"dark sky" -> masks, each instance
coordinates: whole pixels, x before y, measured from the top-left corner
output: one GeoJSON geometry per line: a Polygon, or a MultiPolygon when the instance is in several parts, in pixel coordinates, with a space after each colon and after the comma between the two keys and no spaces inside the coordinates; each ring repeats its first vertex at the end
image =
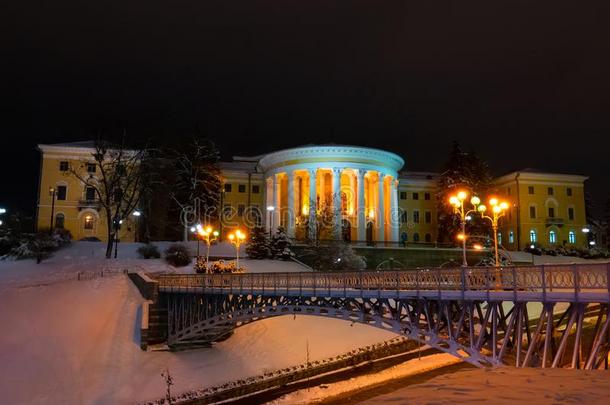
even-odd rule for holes
{"type": "Polygon", "coordinates": [[[130,137],[171,136],[186,129],[203,128],[220,146],[224,155],[248,155],[306,143],[350,143],[385,148],[403,155],[409,170],[439,170],[454,139],[477,149],[496,173],[527,167],[591,175],[588,187],[600,206],[608,196],[610,113],[610,8],[609,0],[569,1],[564,0],[406,1],[261,0],[135,1],[35,1],[21,0],[3,4],[0,14],[0,96],[5,101],[0,121],[2,135],[0,204],[33,210],[39,171],[35,143],[91,139],[98,131],[111,132],[126,128],[130,137]]]}

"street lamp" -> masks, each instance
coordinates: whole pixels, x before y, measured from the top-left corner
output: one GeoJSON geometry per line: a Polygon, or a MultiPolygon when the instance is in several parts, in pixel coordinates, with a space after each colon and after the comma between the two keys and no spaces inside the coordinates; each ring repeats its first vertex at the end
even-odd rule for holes
{"type": "Polygon", "coordinates": [[[267,206],[266,208],[269,214],[269,224],[270,222],[269,233],[270,237],[272,236],[273,222],[273,215],[275,208],[274,206],[267,206]]]}
{"type": "Polygon", "coordinates": [[[211,226],[204,228],[199,224],[197,228],[198,235],[201,239],[205,241],[207,245],[206,262],[206,273],[208,269],[209,257],[210,247],[211,243],[215,241],[219,235],[219,231],[213,230],[211,226]]]}
{"type": "Polygon", "coordinates": [[[139,218],[142,214],[141,211],[137,210],[134,210],[132,214],[136,219],[134,222],[135,224],[135,235],[134,239],[136,243],[137,242],[139,241],[139,235],[138,231],[139,231],[138,227],[139,223],[139,218]]]}
{"type": "Polygon", "coordinates": [[[494,238],[495,266],[497,269],[500,265],[498,249],[498,222],[501,217],[504,216],[506,211],[509,207],[508,202],[499,202],[497,198],[491,198],[489,201],[491,208],[492,213],[491,216],[485,215],[487,208],[485,205],[479,205],[477,209],[481,215],[482,218],[491,221],[494,238]]]}
{"type": "Polygon", "coordinates": [[[238,229],[235,232],[228,235],[229,242],[235,246],[236,250],[236,268],[239,269],[239,248],[240,246],[244,241],[246,237],[247,236],[238,229]]]}
{"type": "Polygon", "coordinates": [[[467,241],[465,225],[467,221],[471,214],[477,212],[477,207],[480,203],[479,197],[475,196],[471,198],[470,202],[474,207],[474,209],[468,210],[465,209],[464,204],[468,197],[468,192],[461,190],[455,195],[450,197],[449,202],[453,207],[454,213],[459,215],[460,217],[462,233],[458,235],[458,239],[462,241],[463,259],[462,267],[467,267],[468,265],[466,255],[466,239],[467,241]]]}
{"type": "Polygon", "coordinates": [[[51,196],[52,200],[52,206],[50,222],[50,234],[54,233],[53,232],[54,222],[54,210],[56,194],[56,190],[54,187],[50,187],[49,190],[49,195],[51,196]]]}

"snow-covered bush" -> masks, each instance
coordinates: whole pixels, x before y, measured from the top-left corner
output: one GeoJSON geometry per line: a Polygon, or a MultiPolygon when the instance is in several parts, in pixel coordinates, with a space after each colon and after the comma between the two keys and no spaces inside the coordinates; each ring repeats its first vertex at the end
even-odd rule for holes
{"type": "Polygon", "coordinates": [[[200,256],[201,257],[198,257],[194,265],[194,268],[195,272],[200,274],[203,273],[207,273],[207,262],[205,258],[200,256]]]}
{"type": "Polygon", "coordinates": [[[280,260],[290,260],[295,255],[290,248],[292,244],[285,231],[284,227],[278,227],[276,232],[273,236],[271,243],[271,254],[273,259],[280,260]]]}
{"type": "Polygon", "coordinates": [[[188,265],[191,261],[191,255],[189,250],[187,246],[179,243],[174,243],[168,247],[165,251],[165,260],[171,265],[178,267],[183,267],[188,265]]]}
{"type": "Polygon", "coordinates": [[[317,270],[362,270],[366,268],[366,262],[363,256],[356,254],[351,245],[337,240],[326,245],[312,245],[307,250],[307,255],[310,256],[310,260],[313,268],[317,270]]]}
{"type": "Polygon", "coordinates": [[[223,260],[219,260],[212,263],[210,267],[210,272],[216,274],[223,274],[240,273],[244,273],[245,271],[244,267],[237,268],[235,262],[229,262],[225,263],[223,260]]]}
{"type": "Polygon", "coordinates": [[[149,243],[142,246],[140,246],[137,250],[137,252],[140,256],[141,257],[145,259],[158,259],[162,256],[161,255],[157,246],[149,243]]]}

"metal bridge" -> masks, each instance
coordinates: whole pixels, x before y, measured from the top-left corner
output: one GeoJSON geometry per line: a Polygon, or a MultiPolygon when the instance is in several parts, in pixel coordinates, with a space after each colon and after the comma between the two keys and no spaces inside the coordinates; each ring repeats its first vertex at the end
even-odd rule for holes
{"type": "Polygon", "coordinates": [[[519,367],[564,367],[590,369],[607,368],[610,343],[610,263],[579,265],[557,265],[492,268],[435,268],[399,271],[354,272],[262,273],[230,274],[166,275],[156,276],[159,292],[168,310],[168,345],[212,342],[224,337],[237,327],[266,318],[290,314],[325,316],[364,324],[395,332],[458,357],[477,366],[512,364],[519,367]]]}

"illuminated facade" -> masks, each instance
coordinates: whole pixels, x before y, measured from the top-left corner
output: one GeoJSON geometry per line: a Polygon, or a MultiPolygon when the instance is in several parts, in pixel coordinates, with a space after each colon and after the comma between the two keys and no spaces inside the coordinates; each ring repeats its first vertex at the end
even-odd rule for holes
{"type": "MultiPolygon", "coordinates": [[[[41,155],[40,179],[38,194],[36,226],[40,230],[52,228],[69,230],[75,240],[87,238],[97,238],[103,241],[107,239],[107,225],[98,199],[93,188],[85,186],[82,181],[72,174],[69,170],[78,170],[82,172],[83,177],[100,175],[93,160],[92,154],[94,150],[92,141],[86,141],[48,145],[37,145],[41,155]]],[[[124,241],[133,241],[135,237],[135,230],[137,218],[124,218],[119,230],[119,240],[124,241]]]]}

